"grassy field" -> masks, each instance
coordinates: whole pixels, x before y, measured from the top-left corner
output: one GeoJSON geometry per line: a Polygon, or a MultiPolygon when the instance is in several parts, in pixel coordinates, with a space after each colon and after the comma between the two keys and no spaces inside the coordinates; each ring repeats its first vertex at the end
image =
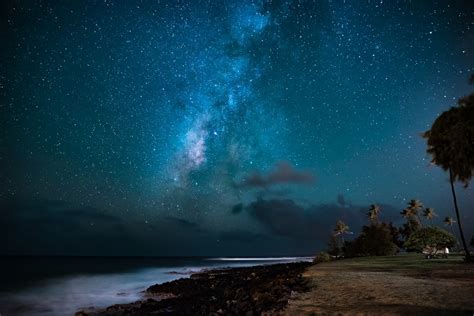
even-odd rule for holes
{"type": "Polygon", "coordinates": [[[424,270],[448,268],[465,267],[462,255],[451,255],[447,257],[449,258],[434,259],[429,260],[425,259],[424,255],[416,253],[404,253],[393,256],[365,257],[348,259],[338,262],[345,266],[359,268],[403,270],[409,271],[414,269],[417,270],[424,270]]]}
{"type": "Polygon", "coordinates": [[[473,315],[474,309],[474,264],[464,264],[460,255],[452,255],[445,259],[425,259],[423,255],[417,254],[401,254],[396,256],[384,257],[371,257],[348,259],[341,260],[315,265],[306,270],[305,275],[311,288],[310,292],[298,294],[295,299],[291,300],[285,313],[289,315],[402,315],[473,315]]]}

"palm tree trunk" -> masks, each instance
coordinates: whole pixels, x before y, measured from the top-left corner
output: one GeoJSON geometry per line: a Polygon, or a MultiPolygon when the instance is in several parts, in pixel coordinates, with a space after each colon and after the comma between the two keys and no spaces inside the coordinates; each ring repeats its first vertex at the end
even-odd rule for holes
{"type": "Polygon", "coordinates": [[[451,232],[453,236],[454,236],[456,240],[456,244],[454,250],[457,251],[459,250],[459,241],[454,231],[452,223],[450,226],[449,224],[451,232]]]}
{"type": "Polygon", "coordinates": [[[421,218],[418,214],[417,212],[416,216],[421,227],[423,228],[424,226],[422,222],[421,218]]]}
{"type": "Polygon", "coordinates": [[[455,209],[460,235],[463,245],[466,256],[465,258],[467,262],[471,262],[471,258],[470,253],[465,240],[464,235],[462,228],[461,221],[459,213],[454,185],[454,181],[452,173],[451,168],[449,168],[450,179],[451,187],[455,209]]]}

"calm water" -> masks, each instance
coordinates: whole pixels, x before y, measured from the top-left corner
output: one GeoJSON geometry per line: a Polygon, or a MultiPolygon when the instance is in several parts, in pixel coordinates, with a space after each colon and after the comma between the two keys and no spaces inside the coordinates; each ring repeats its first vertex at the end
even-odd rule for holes
{"type": "Polygon", "coordinates": [[[208,268],[249,266],[294,261],[311,260],[311,258],[298,257],[278,258],[109,258],[73,257],[25,257],[19,258],[1,257],[2,264],[0,284],[0,315],[73,315],[77,310],[94,307],[100,308],[119,303],[129,303],[143,298],[141,292],[151,285],[189,276],[192,273],[208,268]]]}

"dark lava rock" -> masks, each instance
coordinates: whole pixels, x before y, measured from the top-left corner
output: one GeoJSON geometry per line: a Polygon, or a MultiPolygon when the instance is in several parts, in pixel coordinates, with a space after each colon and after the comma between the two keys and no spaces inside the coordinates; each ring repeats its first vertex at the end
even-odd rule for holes
{"type": "Polygon", "coordinates": [[[301,274],[311,263],[289,263],[241,268],[214,270],[194,274],[189,278],[181,279],[151,286],[146,291],[146,295],[166,298],[161,300],[149,299],[128,304],[119,304],[111,306],[103,310],[88,314],[82,311],[80,315],[208,315],[253,315],[268,314],[283,309],[291,297],[307,290],[307,285],[301,274]]]}

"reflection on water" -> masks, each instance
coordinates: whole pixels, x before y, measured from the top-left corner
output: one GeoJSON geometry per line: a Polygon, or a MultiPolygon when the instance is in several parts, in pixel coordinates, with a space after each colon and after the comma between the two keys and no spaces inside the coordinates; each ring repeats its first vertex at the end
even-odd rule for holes
{"type": "Polygon", "coordinates": [[[151,285],[189,276],[192,273],[208,268],[247,266],[280,262],[299,261],[304,258],[179,258],[175,259],[147,258],[74,258],[51,257],[47,258],[1,258],[7,268],[2,268],[2,275],[0,293],[0,315],[73,315],[78,309],[100,308],[119,303],[128,303],[141,299],[143,291],[151,285]]]}

